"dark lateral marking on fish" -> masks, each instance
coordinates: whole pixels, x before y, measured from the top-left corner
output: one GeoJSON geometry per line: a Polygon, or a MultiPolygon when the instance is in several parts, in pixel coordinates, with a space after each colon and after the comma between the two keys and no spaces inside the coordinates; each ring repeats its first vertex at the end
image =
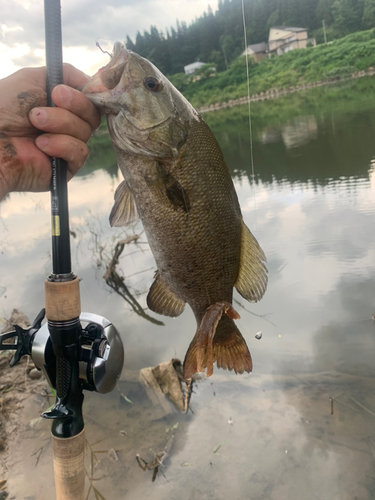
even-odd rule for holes
{"type": "MultiPolygon", "coordinates": [[[[180,183],[179,184],[176,180],[172,180],[174,181],[168,185],[166,183],[166,189],[167,197],[176,208],[182,208],[187,214],[190,210],[190,204],[189,199],[187,193],[183,188],[180,183]]],[[[172,176],[169,177],[173,179],[172,176]]]]}
{"type": "Polygon", "coordinates": [[[118,84],[119,83],[125,67],[126,62],[122,64],[108,70],[104,70],[100,75],[100,78],[104,86],[109,90],[111,90],[115,88],[118,84]]]}
{"type": "Polygon", "coordinates": [[[186,191],[182,186],[164,167],[161,163],[158,163],[157,167],[160,175],[163,179],[167,196],[171,203],[177,208],[182,208],[187,214],[190,210],[190,203],[188,195],[186,191]]]}

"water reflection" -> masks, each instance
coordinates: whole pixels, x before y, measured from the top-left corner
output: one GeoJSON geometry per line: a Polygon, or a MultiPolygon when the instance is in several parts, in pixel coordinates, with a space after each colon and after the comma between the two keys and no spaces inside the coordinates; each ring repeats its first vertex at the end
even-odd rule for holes
{"type": "MultiPolygon", "coordinates": [[[[298,93],[269,103],[252,103],[253,153],[256,177],[263,182],[270,183],[287,181],[291,183],[309,181],[316,185],[326,186],[330,180],[352,177],[368,178],[369,165],[374,156],[375,108],[375,85],[373,77],[357,80],[350,88],[341,87],[335,88],[328,87],[315,89],[306,93],[298,93]]],[[[251,183],[251,167],[249,146],[248,111],[245,105],[204,116],[219,141],[234,176],[241,178],[246,175],[251,183]]]]}
{"type": "Polygon", "coordinates": [[[260,131],[260,142],[263,144],[277,143],[282,141],[286,149],[301,147],[307,144],[311,141],[317,138],[318,132],[318,124],[315,116],[301,116],[291,120],[277,128],[270,128],[266,127],[260,131]]]}
{"type": "MultiPolygon", "coordinates": [[[[118,283],[120,295],[113,293],[102,278],[119,241],[142,231],[141,225],[127,231],[109,228],[108,217],[120,178],[113,166],[109,138],[101,135],[100,142],[106,153],[70,183],[70,199],[74,271],[81,277],[83,310],[97,312],[111,319],[121,332],[125,347],[126,371],[117,391],[107,395],[87,394],[84,402],[87,438],[93,450],[103,451],[94,464],[95,487],[106,500],[142,498],[192,500],[197,498],[218,500],[247,498],[281,500],[347,500],[372,498],[375,494],[374,465],[374,368],[375,327],[371,318],[375,311],[374,296],[375,228],[375,141],[375,88],[373,80],[362,79],[350,87],[322,89],[253,105],[255,183],[251,177],[246,108],[235,108],[205,116],[217,136],[232,172],[245,220],[261,244],[268,258],[269,287],[260,304],[249,304],[235,294],[241,316],[238,327],[246,337],[254,362],[254,374],[238,376],[216,369],[213,377],[197,385],[191,404],[194,413],[158,416],[138,381],[130,374],[175,357],[183,358],[197,326],[190,309],[175,320],[151,315],[146,309],[145,297],[156,267],[147,245],[125,245],[115,269],[130,297],[118,283]],[[148,462],[167,445],[170,429],[177,425],[172,449],[164,464],[166,468],[151,483],[152,472],[139,469],[136,454],[148,462]],[[165,324],[157,325],[136,314],[135,310],[165,324]],[[104,161],[110,168],[110,174],[100,168],[104,161]],[[262,340],[254,339],[262,330],[262,340]]],[[[48,194],[13,194],[0,205],[2,242],[0,258],[1,286],[5,288],[0,305],[7,315],[13,307],[20,307],[32,318],[44,302],[43,281],[50,268],[49,203],[48,194]]],[[[11,469],[16,479],[20,467],[29,491],[25,491],[20,481],[10,479],[11,492],[20,498],[33,495],[42,500],[52,497],[53,486],[49,466],[49,424],[42,422],[39,428],[26,430],[27,439],[17,444],[11,469]],[[45,485],[42,489],[30,455],[44,446],[38,465],[45,485]]],[[[35,400],[27,415],[39,413],[41,400],[35,400]]]]}

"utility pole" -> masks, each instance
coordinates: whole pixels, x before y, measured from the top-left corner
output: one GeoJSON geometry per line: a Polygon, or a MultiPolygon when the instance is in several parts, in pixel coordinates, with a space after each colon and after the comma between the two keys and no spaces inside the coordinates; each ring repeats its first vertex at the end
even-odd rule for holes
{"type": "Polygon", "coordinates": [[[324,36],[325,44],[327,44],[326,32],[325,21],[324,19],[322,22],[323,26],[324,36]]]}
{"type": "Polygon", "coordinates": [[[225,50],[224,44],[222,44],[222,46],[224,57],[226,68],[228,71],[228,63],[225,50]]]}

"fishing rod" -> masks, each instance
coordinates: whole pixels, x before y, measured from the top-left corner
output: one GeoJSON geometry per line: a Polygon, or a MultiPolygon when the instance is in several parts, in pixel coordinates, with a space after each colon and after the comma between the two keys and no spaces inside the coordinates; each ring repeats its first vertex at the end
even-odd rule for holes
{"type": "MultiPolygon", "coordinates": [[[[108,319],[91,313],[81,313],[79,279],[72,271],[71,262],[67,181],[67,161],[57,158],[51,158],[51,222],[52,244],[52,272],[45,281],[45,309],[41,310],[31,327],[26,330],[14,324],[14,331],[0,335],[0,350],[16,350],[9,365],[13,366],[25,355],[31,356],[37,368],[42,370],[48,382],[56,391],[56,402],[53,408],[44,412],[42,417],[52,420],[52,444],[57,500],[83,500],[85,480],[84,455],[85,440],[82,409],[83,399],[83,389],[104,393],[110,392],[115,386],[122,371],[124,356],[123,346],[119,333],[108,319]],[[41,325],[45,316],[48,322],[41,325]]],[[[61,12],[60,0],[44,0],[45,20],[47,106],[54,106],[50,93],[56,85],[63,83],[61,12]]]]}

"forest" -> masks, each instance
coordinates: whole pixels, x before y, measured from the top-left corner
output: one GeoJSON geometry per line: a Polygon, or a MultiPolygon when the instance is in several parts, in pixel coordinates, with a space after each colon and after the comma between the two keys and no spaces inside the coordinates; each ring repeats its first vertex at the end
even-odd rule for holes
{"type": "MultiPolygon", "coordinates": [[[[211,8],[189,25],[177,19],[176,26],[162,32],[155,26],[151,26],[149,31],[138,32],[134,41],[127,36],[127,47],[153,62],[164,74],[171,75],[182,72],[185,65],[198,61],[214,64],[218,71],[224,71],[244,51],[244,35],[241,0],[219,0],[218,7],[215,13],[211,8]]],[[[349,34],[375,27],[375,0],[244,0],[244,7],[247,41],[248,45],[268,41],[269,27],[282,25],[307,28],[310,37],[315,37],[318,43],[324,43],[323,20],[326,28],[327,41],[331,41],[349,34]]]]}

